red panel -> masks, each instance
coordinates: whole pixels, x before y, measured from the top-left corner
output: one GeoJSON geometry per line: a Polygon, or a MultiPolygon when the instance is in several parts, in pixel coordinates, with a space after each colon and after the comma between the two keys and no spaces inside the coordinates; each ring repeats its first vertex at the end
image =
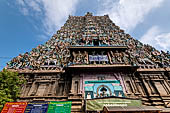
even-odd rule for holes
{"type": "Polygon", "coordinates": [[[3,113],[24,113],[25,109],[27,105],[27,102],[7,102],[4,107],[2,111],[0,112],[3,113]]]}

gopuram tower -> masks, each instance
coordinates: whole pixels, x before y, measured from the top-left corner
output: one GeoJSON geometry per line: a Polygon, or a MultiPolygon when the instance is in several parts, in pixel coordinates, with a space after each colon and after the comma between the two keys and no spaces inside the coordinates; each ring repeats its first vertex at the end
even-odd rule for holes
{"type": "Polygon", "coordinates": [[[20,55],[14,58],[7,64],[6,68],[9,70],[16,71],[20,74],[23,74],[27,82],[22,87],[21,95],[18,101],[24,101],[28,102],[33,101],[72,101],[72,112],[84,112],[86,110],[86,100],[102,99],[109,98],[118,98],[141,99],[143,106],[153,106],[164,109],[170,107],[170,53],[156,50],[153,46],[143,44],[126,33],[112,22],[108,15],[100,16],[93,16],[92,13],[88,13],[84,16],[69,16],[65,24],[46,43],[38,46],[31,51],[20,55]]]}

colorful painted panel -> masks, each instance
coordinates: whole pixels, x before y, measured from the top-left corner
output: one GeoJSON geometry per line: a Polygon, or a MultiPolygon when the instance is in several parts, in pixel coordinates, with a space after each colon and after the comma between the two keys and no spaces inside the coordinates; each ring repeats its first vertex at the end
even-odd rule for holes
{"type": "Polygon", "coordinates": [[[27,103],[25,102],[7,102],[4,107],[2,111],[0,112],[3,113],[24,113],[25,107],[26,109],[27,103]]]}
{"type": "Polygon", "coordinates": [[[26,108],[25,113],[46,113],[48,108],[48,102],[43,102],[45,101],[41,102],[32,102],[28,103],[27,107],[26,108]]]}
{"type": "Polygon", "coordinates": [[[72,102],[70,101],[53,101],[55,102],[51,102],[49,103],[48,112],[46,113],[71,113],[71,108],[72,102]]]}
{"type": "Polygon", "coordinates": [[[104,97],[115,96],[120,97],[124,97],[123,89],[121,85],[119,80],[97,80],[95,81],[85,81],[85,88],[84,86],[85,92],[85,98],[88,99],[97,98],[104,97]]]}

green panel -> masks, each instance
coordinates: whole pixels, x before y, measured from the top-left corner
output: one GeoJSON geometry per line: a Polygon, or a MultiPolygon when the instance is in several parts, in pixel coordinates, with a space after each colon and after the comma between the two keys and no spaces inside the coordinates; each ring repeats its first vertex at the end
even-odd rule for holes
{"type": "Polygon", "coordinates": [[[71,113],[71,106],[72,102],[70,101],[52,101],[54,102],[50,102],[48,108],[48,112],[46,113],[71,113]]]}
{"type": "Polygon", "coordinates": [[[120,81],[118,80],[114,80],[110,81],[106,80],[98,80],[96,81],[85,81],[85,84],[89,84],[100,83],[120,83],[120,81]]]}
{"type": "Polygon", "coordinates": [[[86,100],[86,110],[89,111],[100,111],[102,110],[104,106],[141,106],[142,104],[141,100],[133,100],[127,99],[113,98],[109,98],[105,99],[98,99],[86,100]]]}

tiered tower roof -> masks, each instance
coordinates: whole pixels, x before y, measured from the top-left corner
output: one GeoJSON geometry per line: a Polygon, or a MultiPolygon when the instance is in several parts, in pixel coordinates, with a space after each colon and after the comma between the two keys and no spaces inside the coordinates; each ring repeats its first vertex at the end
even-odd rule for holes
{"type": "MultiPolygon", "coordinates": [[[[112,22],[108,15],[100,16],[93,16],[92,13],[88,13],[84,16],[70,16],[66,22],[57,33],[53,35],[51,39],[46,42],[45,44],[37,46],[37,47],[32,49],[32,51],[21,54],[13,59],[8,63],[6,68],[11,69],[23,69],[38,70],[42,69],[53,70],[57,70],[55,69],[61,70],[66,67],[73,65],[81,64],[88,65],[94,65],[86,61],[87,55],[85,50],[83,53],[77,52],[71,52],[70,48],[74,49],[75,48],[92,48],[96,47],[99,51],[101,47],[102,48],[117,48],[121,49],[125,48],[124,51],[115,50],[117,49],[107,51],[106,55],[107,55],[110,60],[107,65],[123,64],[127,65],[138,66],[142,68],[157,68],[170,67],[170,55],[168,52],[158,51],[153,46],[143,44],[139,41],[133,38],[128,34],[127,34],[121,29],[112,22]]],[[[102,64],[105,65],[105,63],[102,64]]]]}

